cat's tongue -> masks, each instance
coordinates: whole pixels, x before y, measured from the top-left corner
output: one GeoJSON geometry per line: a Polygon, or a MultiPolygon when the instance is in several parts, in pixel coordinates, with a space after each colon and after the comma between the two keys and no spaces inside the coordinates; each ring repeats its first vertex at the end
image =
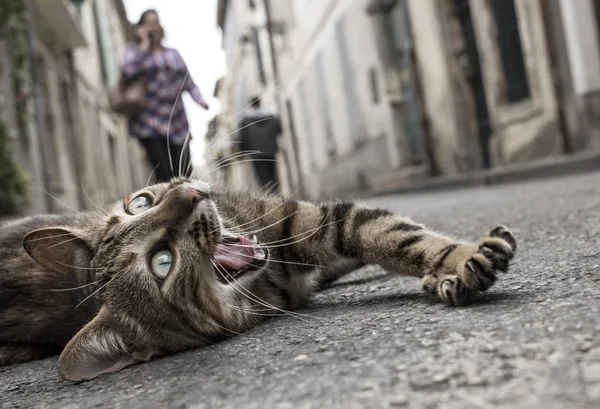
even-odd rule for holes
{"type": "Polygon", "coordinates": [[[226,242],[218,244],[215,256],[215,259],[218,264],[225,269],[231,271],[245,270],[255,259],[256,244],[252,242],[244,236],[240,235],[235,238],[237,242],[226,242]]]}

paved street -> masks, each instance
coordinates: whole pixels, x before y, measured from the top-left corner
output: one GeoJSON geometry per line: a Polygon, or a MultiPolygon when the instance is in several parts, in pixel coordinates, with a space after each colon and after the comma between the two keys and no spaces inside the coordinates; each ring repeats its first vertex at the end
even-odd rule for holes
{"type": "Polygon", "coordinates": [[[472,189],[440,193],[377,198],[371,202],[399,211],[444,232],[475,239],[496,223],[507,223],[519,241],[519,251],[510,274],[503,276],[490,292],[468,308],[450,308],[429,302],[421,293],[418,280],[385,276],[378,268],[364,268],[315,297],[313,307],[304,311],[312,317],[302,321],[287,316],[273,319],[237,338],[206,348],[191,351],[130,368],[77,386],[60,380],[53,359],[0,369],[0,407],[5,408],[324,408],[565,408],[600,408],[600,173],[565,178],[482,189],[472,189]]]}

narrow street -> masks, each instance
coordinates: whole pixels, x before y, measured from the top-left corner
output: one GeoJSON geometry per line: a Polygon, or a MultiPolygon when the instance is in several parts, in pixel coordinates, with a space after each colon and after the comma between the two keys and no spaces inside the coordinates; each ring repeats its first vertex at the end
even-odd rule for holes
{"type": "Polygon", "coordinates": [[[166,357],[76,386],[60,379],[56,370],[56,358],[0,369],[0,408],[239,408],[431,408],[458,409],[481,408],[593,408],[600,400],[600,174],[594,173],[568,178],[439,193],[381,197],[369,201],[412,217],[437,230],[473,240],[498,223],[509,225],[520,244],[512,270],[469,308],[450,308],[430,302],[421,292],[418,280],[386,276],[380,269],[371,266],[348,276],[314,298],[314,306],[302,312],[311,316],[302,321],[288,316],[277,317],[240,336],[213,346],[166,357]]]}

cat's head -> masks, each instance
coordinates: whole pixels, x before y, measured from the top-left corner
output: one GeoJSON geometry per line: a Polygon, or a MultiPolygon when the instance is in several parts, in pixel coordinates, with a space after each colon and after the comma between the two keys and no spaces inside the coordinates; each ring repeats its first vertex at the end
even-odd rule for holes
{"type": "Polygon", "coordinates": [[[59,358],[59,372],[66,379],[77,381],[91,379],[103,373],[116,371],[137,361],[205,344],[234,332],[245,318],[236,302],[239,290],[236,286],[247,287],[267,265],[268,250],[254,239],[227,232],[206,183],[177,178],[170,183],[158,184],[138,191],[113,206],[106,213],[90,214],[87,225],[75,227],[48,227],[31,232],[24,239],[25,249],[37,262],[62,273],[77,275],[93,274],[97,283],[89,287],[90,293],[100,288],[102,306],[97,316],[73,337],[59,358]]]}

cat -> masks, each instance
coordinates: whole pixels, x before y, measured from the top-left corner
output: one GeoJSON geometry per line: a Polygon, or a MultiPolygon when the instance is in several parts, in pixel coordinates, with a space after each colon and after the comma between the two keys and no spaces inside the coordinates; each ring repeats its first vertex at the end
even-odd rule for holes
{"type": "Polygon", "coordinates": [[[146,187],[103,211],[57,215],[37,215],[12,222],[0,229],[0,365],[9,365],[60,354],[57,371],[64,380],[82,382],[156,357],[213,343],[248,329],[268,316],[300,307],[322,284],[361,265],[378,264],[387,271],[421,278],[424,291],[431,297],[452,306],[468,305],[475,293],[487,290],[496,281],[498,273],[506,272],[517,248],[515,238],[506,226],[495,227],[478,243],[459,241],[434,232],[417,223],[382,209],[351,202],[313,203],[276,195],[218,191],[211,192],[206,182],[177,177],[171,181],[146,187]]]}

